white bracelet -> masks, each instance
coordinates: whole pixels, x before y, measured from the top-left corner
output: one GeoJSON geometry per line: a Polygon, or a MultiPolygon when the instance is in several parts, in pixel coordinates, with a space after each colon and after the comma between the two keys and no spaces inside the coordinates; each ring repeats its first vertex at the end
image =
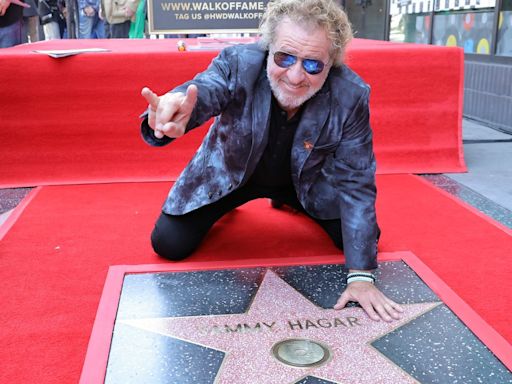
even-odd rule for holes
{"type": "Polygon", "coordinates": [[[358,281],[370,282],[370,283],[374,284],[375,280],[371,277],[363,276],[355,276],[347,278],[347,284],[358,281]]]}
{"type": "Polygon", "coordinates": [[[375,283],[376,278],[374,274],[370,272],[365,272],[361,271],[359,272],[351,272],[347,274],[347,284],[348,284],[355,281],[363,281],[373,283],[375,283]]]}

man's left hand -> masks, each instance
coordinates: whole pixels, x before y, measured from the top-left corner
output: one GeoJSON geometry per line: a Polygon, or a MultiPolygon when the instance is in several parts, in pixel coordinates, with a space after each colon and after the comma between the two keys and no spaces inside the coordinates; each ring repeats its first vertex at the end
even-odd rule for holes
{"type": "Polygon", "coordinates": [[[381,319],[387,322],[393,321],[393,319],[397,320],[401,318],[400,313],[404,311],[401,306],[385,296],[382,292],[371,283],[362,281],[356,281],[349,284],[334,306],[334,309],[342,309],[350,301],[358,302],[372,320],[377,321],[381,319]]]}

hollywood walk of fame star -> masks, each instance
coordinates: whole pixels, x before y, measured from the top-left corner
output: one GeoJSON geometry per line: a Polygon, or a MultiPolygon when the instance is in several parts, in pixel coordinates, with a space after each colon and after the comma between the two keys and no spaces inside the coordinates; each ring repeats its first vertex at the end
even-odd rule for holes
{"type": "Polygon", "coordinates": [[[389,323],[383,321],[375,322],[368,318],[361,308],[346,308],[342,310],[324,309],[313,304],[274,273],[268,270],[247,312],[240,314],[155,318],[118,321],[135,327],[222,351],[226,354],[215,383],[224,384],[252,383],[265,384],[295,383],[308,376],[343,384],[362,383],[380,383],[384,384],[413,383],[418,382],[371,346],[371,342],[396,329],[436,307],[440,303],[405,304],[402,318],[389,323]],[[305,339],[326,346],[331,356],[319,365],[300,367],[290,365],[278,360],[271,352],[276,343],[292,339],[305,339]]]}

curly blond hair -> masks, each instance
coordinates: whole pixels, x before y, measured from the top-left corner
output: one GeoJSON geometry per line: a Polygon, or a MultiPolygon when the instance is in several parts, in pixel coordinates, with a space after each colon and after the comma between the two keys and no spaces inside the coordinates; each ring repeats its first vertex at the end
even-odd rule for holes
{"type": "Polygon", "coordinates": [[[346,46],[352,38],[352,29],[350,23],[346,14],[338,3],[333,0],[270,0],[260,23],[260,38],[259,42],[264,49],[268,49],[269,45],[273,43],[276,35],[276,31],[282,20],[287,17],[292,21],[298,24],[309,26],[326,28],[325,29],[331,42],[330,56],[335,66],[340,66],[343,62],[346,46]]]}

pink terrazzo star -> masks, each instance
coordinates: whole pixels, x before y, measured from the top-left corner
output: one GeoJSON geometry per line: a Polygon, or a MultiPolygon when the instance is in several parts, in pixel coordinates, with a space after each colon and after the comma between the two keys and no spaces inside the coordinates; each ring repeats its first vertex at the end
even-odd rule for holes
{"type": "Polygon", "coordinates": [[[379,383],[383,384],[416,383],[418,382],[371,346],[371,342],[396,329],[436,307],[440,303],[427,303],[403,305],[405,310],[401,319],[391,323],[371,321],[361,308],[346,308],[342,310],[324,309],[313,304],[269,269],[247,313],[240,314],[123,320],[118,321],[132,326],[222,351],[226,354],[215,383],[224,384],[244,384],[248,383],[271,384],[296,383],[308,375],[338,383],[379,383]],[[272,355],[272,347],[280,341],[299,338],[321,343],[329,348],[332,357],[318,367],[295,367],[279,361],[272,355]]]}

